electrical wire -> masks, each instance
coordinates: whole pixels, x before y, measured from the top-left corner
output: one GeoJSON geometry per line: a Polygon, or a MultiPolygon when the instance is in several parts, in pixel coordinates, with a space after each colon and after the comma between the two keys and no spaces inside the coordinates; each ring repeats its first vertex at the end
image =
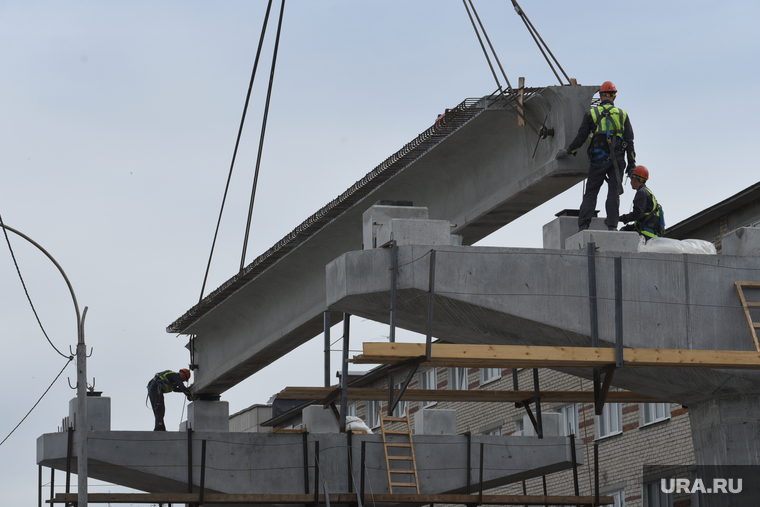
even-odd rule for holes
{"type": "Polygon", "coordinates": [[[272,0],[269,0],[261,32],[256,56],[250,80],[247,94],[231,162],[220,211],[217,223],[206,270],[199,299],[199,303],[202,301],[213,255],[228,192],[243,129],[253,86],[265,35],[271,9],[272,0]]]}
{"type": "Polygon", "coordinates": [[[2,228],[7,244],[17,272],[27,298],[39,326],[48,342],[58,354],[67,359],[72,360],[74,356],[63,354],[52,342],[45,330],[42,324],[38,314],[34,306],[23,278],[13,250],[1,216],[0,217],[0,228],[2,228]]]}
{"type": "Polygon", "coordinates": [[[29,411],[22,419],[5,438],[0,444],[1,447],[8,439],[18,428],[26,419],[36,407],[60,377],[67,366],[73,361],[73,357],[69,357],[67,362],[59,373],[50,385],[40,397],[34,405],[29,411]]]}

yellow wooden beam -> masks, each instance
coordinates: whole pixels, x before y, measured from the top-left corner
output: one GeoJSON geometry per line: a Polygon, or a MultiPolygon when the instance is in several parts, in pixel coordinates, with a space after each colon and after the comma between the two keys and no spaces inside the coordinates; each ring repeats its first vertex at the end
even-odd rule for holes
{"type": "MultiPolygon", "coordinates": [[[[431,390],[407,389],[401,399],[405,401],[475,402],[521,402],[535,398],[535,391],[482,390],[431,390]]],[[[312,400],[317,401],[322,400],[335,391],[333,387],[287,387],[276,395],[281,399],[312,400]]],[[[593,391],[541,391],[541,401],[549,403],[557,402],[566,403],[591,403],[595,400],[593,391]]],[[[606,401],[612,403],[653,403],[668,401],[629,391],[612,391],[608,393],[606,401]]],[[[388,388],[348,388],[348,400],[383,401],[388,401],[388,388]]],[[[398,394],[399,390],[395,388],[394,397],[398,394]]]]}
{"type": "MultiPolygon", "coordinates": [[[[422,364],[451,367],[499,368],[511,368],[528,367],[532,368],[601,367],[616,363],[615,348],[488,345],[432,344],[431,361],[422,364]]],[[[723,369],[760,369],[760,352],[748,351],[661,349],[647,349],[625,348],[623,354],[626,368],[700,368],[723,369]]],[[[391,364],[425,354],[425,343],[364,343],[363,354],[354,357],[352,361],[359,364],[391,364]]]]}

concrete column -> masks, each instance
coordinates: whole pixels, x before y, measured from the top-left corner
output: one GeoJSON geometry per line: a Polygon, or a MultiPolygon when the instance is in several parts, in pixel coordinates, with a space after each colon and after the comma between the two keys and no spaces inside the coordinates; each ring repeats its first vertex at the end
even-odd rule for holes
{"type": "MultiPolygon", "coordinates": [[[[191,428],[195,431],[218,431],[229,432],[229,403],[224,401],[196,400],[188,405],[188,414],[186,423],[189,423],[191,428]]],[[[186,426],[181,426],[180,431],[186,430],[186,426]]]]}
{"type": "Polygon", "coordinates": [[[727,398],[719,398],[706,402],[689,406],[689,411],[696,461],[698,465],[760,465],[760,398],[756,396],[738,396],[727,398]]]}

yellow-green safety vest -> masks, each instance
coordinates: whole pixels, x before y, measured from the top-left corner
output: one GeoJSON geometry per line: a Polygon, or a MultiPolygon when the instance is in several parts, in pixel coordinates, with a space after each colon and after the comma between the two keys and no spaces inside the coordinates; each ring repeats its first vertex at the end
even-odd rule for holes
{"type": "Polygon", "coordinates": [[[166,376],[172,373],[177,373],[170,370],[167,370],[162,372],[156,373],[155,377],[156,381],[160,383],[163,391],[165,393],[173,392],[174,388],[174,384],[167,379],[166,376]]]}
{"type": "Polygon", "coordinates": [[[626,111],[618,108],[611,104],[605,104],[591,109],[590,114],[596,126],[596,131],[591,133],[591,137],[600,133],[607,134],[609,122],[609,129],[610,135],[615,135],[621,138],[623,137],[624,127],[627,117],[626,111]],[[608,121],[608,117],[612,119],[612,123],[608,121]],[[609,112],[609,116],[605,114],[605,112],[609,112]]]}
{"type": "Polygon", "coordinates": [[[662,232],[660,226],[662,209],[652,191],[647,187],[644,188],[649,193],[654,203],[651,211],[645,213],[641,219],[635,222],[635,227],[641,234],[651,238],[659,237],[662,232]]]}

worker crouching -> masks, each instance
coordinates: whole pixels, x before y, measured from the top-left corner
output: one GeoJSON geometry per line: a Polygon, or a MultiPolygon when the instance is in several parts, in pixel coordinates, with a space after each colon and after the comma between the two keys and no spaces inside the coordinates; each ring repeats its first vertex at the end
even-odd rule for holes
{"type": "Polygon", "coordinates": [[[164,393],[175,392],[180,392],[184,393],[189,401],[193,401],[195,399],[190,391],[184,384],[190,379],[191,375],[190,370],[182,368],[177,372],[167,370],[162,372],[156,373],[147,386],[148,394],[154,414],[155,420],[154,431],[166,431],[164,423],[165,408],[164,397],[164,393]]]}
{"type": "Polygon", "coordinates": [[[664,212],[653,193],[646,185],[649,178],[649,171],[644,165],[638,165],[634,171],[630,176],[631,187],[636,191],[633,201],[633,212],[620,216],[620,222],[629,223],[619,230],[623,231],[635,231],[642,235],[648,239],[661,236],[664,231],[664,212]]]}

